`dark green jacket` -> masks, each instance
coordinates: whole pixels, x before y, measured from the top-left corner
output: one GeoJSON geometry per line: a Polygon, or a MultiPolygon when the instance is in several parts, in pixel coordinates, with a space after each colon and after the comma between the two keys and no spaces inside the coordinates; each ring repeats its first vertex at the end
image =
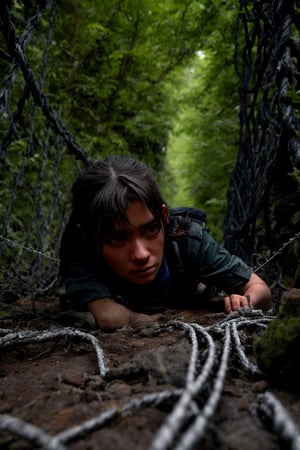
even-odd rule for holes
{"type": "MultiPolygon", "coordinates": [[[[99,258],[90,251],[80,232],[76,229],[70,231],[65,239],[64,250],[61,254],[63,268],[62,273],[66,289],[66,295],[77,308],[84,309],[87,303],[93,300],[108,297],[112,298],[134,310],[145,311],[150,307],[161,306],[186,306],[194,296],[198,283],[202,282],[209,287],[214,287],[219,291],[223,291],[229,294],[234,293],[236,288],[246,283],[250,278],[252,269],[236,256],[232,255],[215,241],[204,227],[198,223],[192,222],[185,233],[177,237],[166,237],[164,266],[162,272],[168,270],[170,276],[161,282],[155,281],[148,286],[137,286],[125,281],[111,272],[99,258]]],[[[163,274],[159,274],[160,281],[163,274]]]]}

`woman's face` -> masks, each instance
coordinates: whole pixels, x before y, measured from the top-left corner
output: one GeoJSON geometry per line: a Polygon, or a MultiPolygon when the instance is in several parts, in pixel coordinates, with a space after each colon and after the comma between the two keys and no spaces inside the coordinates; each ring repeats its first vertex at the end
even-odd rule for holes
{"type": "MultiPolygon", "coordinates": [[[[160,219],[155,219],[153,215],[144,203],[140,201],[133,201],[125,211],[129,221],[117,220],[111,233],[104,238],[103,249],[103,256],[107,264],[114,272],[128,281],[137,285],[144,285],[153,281],[158,273],[162,263],[164,255],[164,243],[165,239],[164,232],[160,219]]],[[[167,218],[167,210],[165,205],[162,205],[163,217],[167,218]]]]}

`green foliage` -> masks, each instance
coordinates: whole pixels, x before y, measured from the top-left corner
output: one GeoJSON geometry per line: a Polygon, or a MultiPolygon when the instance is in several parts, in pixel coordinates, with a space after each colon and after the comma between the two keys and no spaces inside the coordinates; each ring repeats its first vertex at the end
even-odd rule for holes
{"type": "Polygon", "coordinates": [[[172,112],[166,100],[164,85],[170,74],[189,59],[197,48],[201,22],[202,8],[198,1],[168,1],[160,3],[148,0],[104,1],[77,1],[71,5],[64,2],[60,3],[49,64],[50,70],[47,79],[47,87],[53,103],[62,108],[64,118],[79,141],[89,155],[96,157],[112,153],[130,153],[157,166],[165,145],[172,112]]]}
{"type": "MultiPolygon", "coordinates": [[[[232,161],[236,114],[232,60],[232,24],[235,13],[234,7],[226,2],[200,2],[196,0],[168,0],[161,2],[150,0],[75,0],[71,2],[58,2],[51,44],[48,50],[47,41],[51,34],[51,7],[47,10],[38,28],[24,47],[25,56],[37,83],[54,112],[90,157],[98,158],[113,153],[129,153],[151,165],[159,184],[167,192],[169,204],[195,204],[207,210],[211,229],[220,227],[221,219],[226,204],[225,193],[232,161]],[[203,50],[205,58],[200,60],[197,50],[203,50]],[[169,160],[164,165],[167,147],[169,160]]],[[[9,130],[12,115],[17,111],[22,94],[25,101],[11,136],[0,178],[0,217],[4,231],[11,239],[53,254],[57,249],[57,240],[69,206],[70,188],[79,167],[73,156],[67,154],[65,146],[50,128],[41,110],[34,103],[28,92],[20,69],[8,97],[8,107],[0,123],[0,132],[4,137],[9,130]]],[[[20,37],[26,23],[23,2],[13,2],[12,13],[15,17],[16,33],[20,37]]],[[[0,58],[0,68],[4,74],[9,75],[10,62],[0,58]]],[[[28,18],[34,12],[35,2],[26,2],[28,18]]],[[[0,35],[0,48],[8,53],[4,38],[0,35]]],[[[14,249],[9,254],[12,260],[23,251],[14,249]]]]}
{"type": "Polygon", "coordinates": [[[209,225],[214,235],[218,240],[222,240],[222,226],[226,207],[228,183],[235,159],[237,148],[239,99],[238,94],[238,81],[234,71],[233,60],[234,45],[233,38],[233,29],[236,12],[233,4],[224,6],[220,9],[211,7],[211,21],[207,28],[208,33],[206,40],[202,42],[201,50],[194,57],[190,64],[181,71],[176,73],[177,92],[172,97],[173,83],[169,87],[171,100],[176,103],[177,114],[174,116],[168,142],[167,160],[168,172],[174,181],[164,188],[165,195],[170,198],[174,206],[185,204],[201,207],[207,212],[209,225]]]}

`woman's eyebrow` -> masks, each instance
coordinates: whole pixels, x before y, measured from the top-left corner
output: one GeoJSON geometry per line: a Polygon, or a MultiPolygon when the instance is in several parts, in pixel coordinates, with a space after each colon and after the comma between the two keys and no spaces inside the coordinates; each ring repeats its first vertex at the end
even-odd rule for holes
{"type": "Polygon", "coordinates": [[[150,220],[146,223],[140,226],[140,228],[146,228],[150,226],[151,225],[155,225],[160,222],[160,219],[156,218],[154,218],[150,220]]]}
{"type": "Polygon", "coordinates": [[[129,231],[130,231],[131,228],[144,229],[150,226],[159,222],[159,219],[157,218],[152,218],[146,222],[136,227],[130,223],[128,221],[128,225],[126,224],[120,224],[120,228],[114,229],[113,229],[111,233],[125,233],[129,231]]]}

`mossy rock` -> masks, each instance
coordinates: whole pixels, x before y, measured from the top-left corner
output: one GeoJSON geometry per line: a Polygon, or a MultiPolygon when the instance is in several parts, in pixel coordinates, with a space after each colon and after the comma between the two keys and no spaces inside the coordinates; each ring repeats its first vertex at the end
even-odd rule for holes
{"type": "Polygon", "coordinates": [[[254,340],[253,348],[259,368],[271,378],[291,388],[300,390],[300,289],[293,289],[282,295],[282,301],[277,316],[261,334],[261,335],[254,340]]]}

